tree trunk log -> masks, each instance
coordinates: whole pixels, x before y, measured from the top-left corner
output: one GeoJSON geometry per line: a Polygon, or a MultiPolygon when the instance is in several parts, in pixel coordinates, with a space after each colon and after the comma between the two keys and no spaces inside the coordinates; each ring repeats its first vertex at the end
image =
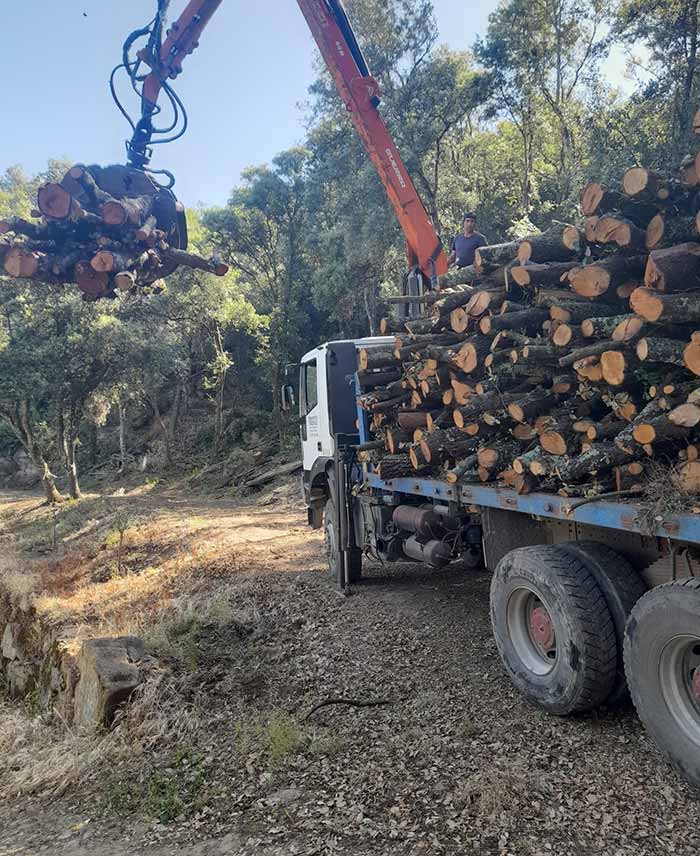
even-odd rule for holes
{"type": "Polygon", "coordinates": [[[529,262],[536,263],[541,263],[553,261],[564,261],[577,254],[580,247],[580,236],[577,228],[570,224],[553,221],[551,227],[545,232],[539,235],[527,237],[521,241],[518,250],[518,259],[521,265],[525,265],[529,262]]]}
{"type": "Polygon", "coordinates": [[[692,243],[684,243],[665,249],[652,251],[648,258],[644,278],[644,283],[648,288],[652,288],[662,292],[670,292],[689,291],[700,287],[700,244],[692,243]]]}
{"type": "Polygon", "coordinates": [[[629,256],[615,255],[605,259],[573,270],[569,275],[569,279],[572,289],[583,297],[594,298],[607,295],[617,298],[615,289],[626,282],[639,280],[643,276],[646,257],[642,256],[629,256]]]}
{"type": "Polygon", "coordinates": [[[686,293],[666,294],[653,289],[640,287],[635,290],[630,297],[630,305],[636,314],[650,322],[667,321],[683,323],[688,322],[700,321],[700,294],[686,293]]]}

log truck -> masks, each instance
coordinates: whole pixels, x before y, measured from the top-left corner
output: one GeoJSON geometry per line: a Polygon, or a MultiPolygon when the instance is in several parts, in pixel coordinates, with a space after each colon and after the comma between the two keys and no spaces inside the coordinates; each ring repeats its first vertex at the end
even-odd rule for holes
{"type": "MultiPolygon", "coordinates": [[[[311,527],[324,529],[329,569],[342,592],[359,581],[366,556],[385,562],[422,562],[439,569],[458,559],[471,568],[483,565],[492,572],[490,618],[498,651],[511,680],[524,696],[556,716],[620,704],[630,693],[642,720],[663,753],[688,780],[700,786],[700,574],[696,575],[700,553],[700,517],[692,514],[669,514],[656,518],[651,529],[642,523],[635,503],[616,500],[575,501],[545,492],[521,495],[510,489],[416,477],[382,478],[371,464],[359,462],[358,449],[368,441],[367,414],[356,402],[368,378],[358,371],[358,349],[388,345],[394,340],[380,337],[355,341],[334,341],[321,344],[301,358],[298,391],[303,462],[303,487],[311,527]]],[[[402,292],[412,306],[448,267],[443,248],[378,110],[381,95],[376,80],[371,75],[340,0],[296,0],[391,201],[406,237],[409,265],[402,292]]],[[[178,105],[169,82],[181,72],[183,58],[195,49],[203,29],[223,0],[192,0],[162,39],[167,0],[159,0],[155,21],[126,40],[123,63],[141,96],[141,117],[127,146],[129,171],[148,171],[160,93],[164,92],[178,105]],[[129,58],[129,47],[142,35],[149,40],[135,61],[129,58]]],[[[288,407],[294,401],[291,384],[281,391],[288,407]]]]}

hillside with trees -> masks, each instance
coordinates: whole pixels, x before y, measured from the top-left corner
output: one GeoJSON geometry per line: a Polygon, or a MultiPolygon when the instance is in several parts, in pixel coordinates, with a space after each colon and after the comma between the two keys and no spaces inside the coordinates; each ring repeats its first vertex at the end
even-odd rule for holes
{"type": "MultiPolygon", "coordinates": [[[[226,469],[237,448],[294,443],[295,422],[280,411],[276,394],[287,366],[320,341],[379,333],[379,320],[390,312],[385,298],[397,293],[405,265],[402,236],[384,192],[329,77],[318,62],[318,76],[309,93],[305,143],[243,173],[226,206],[188,212],[190,246],[206,255],[215,247],[231,268],[224,278],[181,267],[169,278],[165,293],[85,303],[77,289],[0,276],[0,477],[19,478],[28,460],[41,476],[48,500],[80,495],[81,475],[103,469],[118,476],[138,467],[150,472],[198,473],[218,462],[226,469]]],[[[629,0],[613,5],[572,0],[506,1],[491,16],[487,30],[475,44],[456,52],[441,45],[430,0],[347,0],[370,67],[383,90],[382,111],[433,222],[447,244],[466,209],[477,209],[480,228],[492,244],[546,228],[551,220],[580,221],[580,190],[590,178],[615,187],[625,169],[638,164],[663,172],[676,172],[689,147],[699,88],[698,3],[687,0],[665,5],[629,0]],[[603,74],[603,64],[612,51],[629,53],[628,95],[603,74]]],[[[29,216],[40,183],[63,176],[69,164],[51,160],[42,174],[31,177],[9,165],[0,180],[0,216],[29,216]]]]}

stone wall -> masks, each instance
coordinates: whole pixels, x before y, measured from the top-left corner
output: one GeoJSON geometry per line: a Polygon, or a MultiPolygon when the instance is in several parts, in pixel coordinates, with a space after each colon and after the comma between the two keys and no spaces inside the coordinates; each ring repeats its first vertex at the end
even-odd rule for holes
{"type": "Polygon", "coordinates": [[[30,595],[0,591],[0,691],[12,698],[30,700],[32,710],[56,711],[66,723],[82,727],[109,726],[119,705],[125,702],[144,678],[146,670],[152,666],[153,660],[145,654],[143,643],[138,637],[96,638],[77,641],[74,627],[54,625],[36,612],[30,595]]]}

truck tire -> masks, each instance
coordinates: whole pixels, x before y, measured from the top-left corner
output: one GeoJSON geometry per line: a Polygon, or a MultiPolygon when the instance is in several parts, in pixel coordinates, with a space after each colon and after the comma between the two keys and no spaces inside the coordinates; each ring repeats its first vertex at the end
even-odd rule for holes
{"type": "Polygon", "coordinates": [[[617,645],[617,667],[615,683],[606,704],[611,707],[624,705],[630,701],[624,665],[624,640],[627,621],[636,603],[647,592],[647,586],[629,561],[608,546],[594,541],[579,541],[560,545],[564,550],[577,556],[583,563],[594,577],[603,595],[612,619],[617,645]]]}
{"type": "Polygon", "coordinates": [[[595,578],[578,557],[558,546],[532,546],[511,550],[497,565],[491,584],[491,619],[495,641],[505,668],[516,688],[527,698],[551,713],[561,715],[590,710],[603,703],[616,683],[617,649],[612,618],[595,578]]]}
{"type": "MultiPolygon", "coordinates": [[[[338,545],[335,502],[333,498],[328,497],[324,510],[324,543],[327,561],[332,578],[337,582],[339,578],[340,568],[340,554],[338,550],[338,545]]],[[[348,551],[349,561],[349,583],[355,583],[361,579],[362,571],[362,551],[358,548],[352,548],[348,551]]]]}
{"type": "Polygon", "coordinates": [[[630,692],[640,718],[659,748],[675,768],[690,782],[700,787],[700,578],[688,578],[660,585],[645,594],[632,611],[626,630],[624,656],[630,692]]]}

